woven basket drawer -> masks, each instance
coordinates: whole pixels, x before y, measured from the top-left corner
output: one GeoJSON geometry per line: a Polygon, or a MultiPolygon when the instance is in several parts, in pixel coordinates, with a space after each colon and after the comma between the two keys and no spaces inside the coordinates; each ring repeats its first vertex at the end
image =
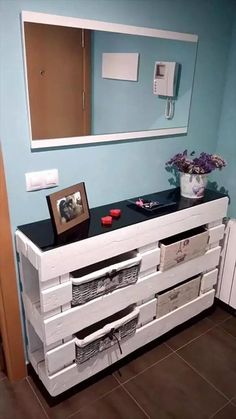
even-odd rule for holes
{"type": "Polygon", "coordinates": [[[159,269],[163,271],[170,268],[194,258],[203,255],[206,251],[209,235],[208,231],[200,227],[168,238],[161,241],[160,245],[161,251],[160,264],[159,269]]]}
{"type": "Polygon", "coordinates": [[[100,296],[111,292],[117,289],[133,284],[137,281],[141,262],[141,255],[136,252],[129,252],[79,270],[75,271],[71,273],[72,287],[72,306],[80,305],[100,296]]]}
{"type": "Polygon", "coordinates": [[[193,300],[198,297],[199,293],[201,276],[200,275],[186,282],[185,282],[180,285],[162,293],[157,294],[157,318],[161,317],[170,312],[193,300]]]}
{"type": "Polygon", "coordinates": [[[76,355],[76,363],[81,364],[99,353],[107,349],[115,344],[118,344],[121,351],[121,343],[122,339],[132,336],[135,332],[137,327],[139,314],[139,309],[131,306],[123,310],[79,332],[75,335],[76,355]]]}

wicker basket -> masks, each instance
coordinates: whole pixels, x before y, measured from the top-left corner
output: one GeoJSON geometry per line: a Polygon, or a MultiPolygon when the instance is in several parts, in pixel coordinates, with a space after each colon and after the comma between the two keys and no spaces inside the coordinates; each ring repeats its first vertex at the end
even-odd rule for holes
{"type": "Polygon", "coordinates": [[[127,286],[136,282],[137,281],[141,262],[141,256],[135,252],[124,254],[90,266],[86,268],[75,271],[71,273],[72,285],[72,300],[71,305],[74,306],[83,304],[95,298],[113,291],[113,290],[127,286]]]}
{"type": "Polygon", "coordinates": [[[122,352],[120,344],[123,338],[131,337],[135,333],[137,326],[139,314],[139,309],[134,307],[122,311],[90,327],[79,332],[75,335],[76,361],[78,364],[82,364],[99,353],[107,349],[117,343],[121,352],[122,352]]]}

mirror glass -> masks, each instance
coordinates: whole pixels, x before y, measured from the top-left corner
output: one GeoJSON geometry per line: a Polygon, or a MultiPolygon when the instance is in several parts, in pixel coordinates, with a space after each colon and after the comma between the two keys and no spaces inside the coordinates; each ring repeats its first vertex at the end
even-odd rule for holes
{"type": "Polygon", "coordinates": [[[100,134],[135,131],[154,130],[162,128],[179,127],[187,126],[190,106],[196,51],[196,44],[187,42],[131,35],[94,31],[93,36],[93,49],[92,60],[93,64],[92,87],[92,134],[100,134]],[[166,97],[153,94],[154,65],[156,61],[175,62],[180,64],[178,79],[177,93],[175,99],[175,110],[173,118],[169,120],[165,118],[166,97]],[[135,52],[139,54],[138,81],[130,81],[102,78],[102,57],[104,52],[109,53],[122,53],[135,52]]]}
{"type": "Polygon", "coordinates": [[[23,28],[26,77],[29,117],[33,148],[59,145],[111,141],[110,134],[113,134],[113,140],[164,135],[187,132],[197,48],[197,36],[175,33],[171,40],[171,32],[161,31],[164,36],[159,36],[159,31],[121,25],[101,23],[102,28],[97,29],[100,22],[96,22],[94,30],[92,22],[72,18],[74,46],[70,47],[65,43],[66,53],[62,54],[62,45],[70,29],[69,21],[63,25],[63,19],[58,26],[58,19],[49,19],[50,25],[43,21],[42,14],[23,12],[23,28]],[[51,50],[47,51],[40,58],[38,39],[29,47],[34,31],[39,38],[43,30],[51,27],[53,29],[51,50]],[[167,99],[162,90],[154,95],[154,80],[157,76],[169,86],[175,87],[172,93],[172,114],[170,118],[166,117],[168,109],[167,99]],[[156,62],[167,63],[177,63],[177,70],[171,80],[171,71],[157,74],[154,72],[156,62]],[[81,65],[83,70],[71,70],[70,65],[76,55],[76,66],[81,65]],[[81,39],[82,47],[79,58],[76,52],[81,39]],[[64,79],[55,81],[61,73],[64,79]],[[46,131],[42,130],[47,124],[51,125],[46,131]],[[28,30],[30,25],[33,26],[33,34],[28,30]],[[83,41],[88,48],[85,54],[83,41]],[[53,57],[55,53],[59,54],[60,59],[53,57]],[[80,106],[82,111],[81,117],[78,115],[80,106]],[[54,60],[54,67],[50,67],[54,60]]]}

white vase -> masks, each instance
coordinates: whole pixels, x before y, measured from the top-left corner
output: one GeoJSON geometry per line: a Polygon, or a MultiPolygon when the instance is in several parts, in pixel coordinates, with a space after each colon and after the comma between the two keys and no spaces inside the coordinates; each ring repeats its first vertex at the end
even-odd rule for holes
{"type": "Polygon", "coordinates": [[[180,186],[181,194],[183,197],[196,199],[202,198],[204,195],[205,190],[207,182],[207,174],[191,174],[180,172],[180,186]]]}

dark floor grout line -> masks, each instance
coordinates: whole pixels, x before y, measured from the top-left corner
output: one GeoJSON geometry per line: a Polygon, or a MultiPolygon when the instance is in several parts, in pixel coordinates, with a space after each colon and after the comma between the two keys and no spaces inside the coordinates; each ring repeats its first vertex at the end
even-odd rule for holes
{"type": "Polygon", "coordinates": [[[113,378],[115,379],[119,386],[120,384],[121,386],[121,383],[117,377],[116,377],[115,373],[112,373],[113,378]]]}
{"type": "Polygon", "coordinates": [[[209,417],[209,419],[212,419],[220,412],[226,407],[229,405],[231,405],[230,401],[228,402],[220,408],[209,417]]]}
{"type": "Polygon", "coordinates": [[[216,324],[210,317],[207,316],[203,318],[206,319],[209,321],[211,322],[209,323],[215,324],[213,325],[217,326],[217,322],[216,324]]]}
{"type": "Polygon", "coordinates": [[[218,322],[215,322],[208,317],[207,318],[207,319],[212,321],[217,326],[222,324],[231,318],[232,318],[232,315],[229,314],[229,317],[225,318],[225,319],[218,322]]]}
{"type": "Polygon", "coordinates": [[[234,338],[235,340],[236,338],[236,336],[232,334],[228,331],[222,327],[221,330],[222,330],[228,335],[234,338]]]}
{"type": "Polygon", "coordinates": [[[38,402],[41,408],[47,419],[51,419],[50,418],[47,413],[44,407],[36,393],[31,383],[30,382],[29,378],[28,380],[28,375],[26,378],[27,383],[28,381],[29,387],[30,387],[38,402]]]}
{"type": "Polygon", "coordinates": [[[211,382],[201,373],[193,366],[187,361],[177,352],[175,354],[183,361],[194,371],[202,378],[212,387],[220,394],[229,402],[230,400],[228,396],[227,396],[211,382]]]}
{"type": "Polygon", "coordinates": [[[163,342],[163,343],[166,347],[172,351],[173,354],[175,351],[174,349],[169,346],[166,342],[163,342]]]}
{"type": "Polygon", "coordinates": [[[230,403],[235,407],[236,407],[236,395],[235,395],[230,399],[230,403]],[[235,402],[234,400],[235,398],[235,402]]]}
{"type": "Polygon", "coordinates": [[[89,406],[93,405],[93,404],[102,399],[113,392],[114,391],[118,389],[118,388],[122,386],[118,383],[117,387],[116,385],[112,390],[106,392],[89,403],[84,405],[84,406],[72,413],[68,416],[65,417],[65,419],[74,418],[72,417],[88,407],[89,406]]]}
{"type": "Polygon", "coordinates": [[[172,355],[173,355],[174,352],[172,350],[172,352],[159,360],[150,365],[138,373],[134,375],[130,378],[122,382],[120,381],[118,377],[115,377],[118,382],[121,386],[124,384],[125,384],[131,380],[132,380],[137,377],[151,368],[155,366],[172,355]]]}
{"type": "Polygon", "coordinates": [[[144,409],[134,397],[128,390],[129,389],[126,389],[124,385],[121,385],[122,388],[135,403],[139,408],[145,415],[148,419],[152,419],[151,418],[148,414],[144,409]]]}
{"type": "Polygon", "coordinates": [[[204,332],[189,341],[176,349],[176,350],[172,348],[171,347],[168,343],[165,343],[168,348],[169,348],[170,350],[171,348],[174,353],[185,347],[191,343],[195,341],[202,336],[206,334],[210,331],[217,327],[216,325],[215,325],[211,327],[204,332]]]}

